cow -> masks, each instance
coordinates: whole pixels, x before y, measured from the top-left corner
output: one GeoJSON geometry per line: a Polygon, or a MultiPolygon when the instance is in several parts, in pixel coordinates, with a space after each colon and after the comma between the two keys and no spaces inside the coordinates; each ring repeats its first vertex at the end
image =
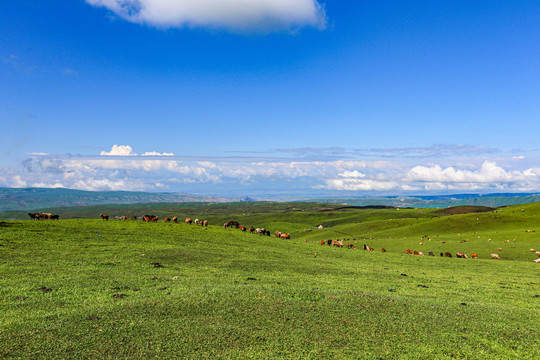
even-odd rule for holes
{"type": "Polygon", "coordinates": [[[164,220],[164,222],[168,223],[166,222],[171,222],[171,218],[169,217],[165,217],[164,220]]]}
{"type": "Polygon", "coordinates": [[[172,218],[172,222],[177,223],[178,223],[178,218],[179,217],[175,216],[172,218]]]}
{"type": "Polygon", "coordinates": [[[429,251],[428,252],[428,256],[434,256],[434,254],[431,250],[429,251]]]}
{"type": "Polygon", "coordinates": [[[540,259],[536,259],[532,261],[536,262],[534,263],[540,263],[540,259]]]}
{"type": "Polygon", "coordinates": [[[239,228],[240,225],[239,224],[237,221],[229,221],[224,224],[224,228],[226,228],[230,226],[231,227],[239,228]]]}
{"type": "Polygon", "coordinates": [[[245,226],[241,225],[240,227],[239,225],[239,229],[243,232],[245,232],[247,230],[245,226]]]}
{"type": "Polygon", "coordinates": [[[333,240],[329,239],[326,241],[329,247],[330,245],[331,247],[333,240]]]}
{"type": "Polygon", "coordinates": [[[472,253],[471,255],[471,259],[478,259],[478,255],[476,253],[472,253]]]}
{"type": "Polygon", "coordinates": [[[193,223],[196,225],[200,225],[200,221],[197,217],[197,219],[195,219],[193,223]]]}
{"type": "Polygon", "coordinates": [[[146,222],[150,222],[154,216],[155,215],[144,215],[142,219],[146,222]]]}
{"type": "Polygon", "coordinates": [[[413,251],[413,255],[419,255],[419,252],[415,250],[413,251]]]}
{"type": "Polygon", "coordinates": [[[192,222],[192,219],[190,218],[186,218],[185,221],[186,224],[190,224],[191,226],[192,222]]]}
{"type": "Polygon", "coordinates": [[[110,219],[109,218],[109,216],[108,215],[100,214],[101,219],[106,220],[110,219]]]}
{"type": "Polygon", "coordinates": [[[122,216],[121,219],[124,220],[124,221],[129,219],[129,217],[127,216],[122,216]]]}
{"type": "Polygon", "coordinates": [[[374,248],[372,248],[368,246],[366,248],[367,251],[374,251],[374,248]]]}
{"type": "Polygon", "coordinates": [[[498,251],[502,251],[502,248],[499,247],[498,249],[497,247],[498,251]]]}
{"type": "MultiPolygon", "coordinates": [[[[406,253],[409,254],[413,254],[413,250],[409,249],[406,249],[406,253]]],[[[364,248],[365,250],[365,246],[364,244],[364,248]]]]}
{"type": "Polygon", "coordinates": [[[207,227],[208,225],[208,220],[204,220],[202,223],[202,226],[207,227]]]}
{"type": "Polygon", "coordinates": [[[252,225],[248,230],[249,233],[254,233],[255,229],[252,225]]]}
{"type": "Polygon", "coordinates": [[[275,237],[279,238],[280,237],[282,233],[280,231],[276,231],[275,233],[275,237]]]}
{"type": "Polygon", "coordinates": [[[540,251],[536,251],[536,254],[539,258],[540,256],[540,251]]]}
{"type": "Polygon", "coordinates": [[[445,252],[444,255],[446,257],[452,258],[452,257],[451,253],[447,252],[445,252]]]}
{"type": "Polygon", "coordinates": [[[28,214],[32,220],[37,220],[39,219],[41,214],[37,213],[28,213],[28,214]]]}
{"type": "Polygon", "coordinates": [[[53,220],[59,220],[59,215],[51,215],[50,219],[53,220]]]}
{"type": "Polygon", "coordinates": [[[326,241],[325,240],[321,240],[320,243],[320,245],[325,245],[326,241]]]}
{"type": "Polygon", "coordinates": [[[43,219],[51,219],[49,218],[53,215],[50,213],[42,213],[41,216],[43,219]]]}
{"type": "Polygon", "coordinates": [[[535,252],[535,249],[532,248],[528,250],[531,252],[535,252]]]}
{"type": "Polygon", "coordinates": [[[333,241],[332,244],[332,246],[336,246],[342,248],[343,246],[343,242],[341,241],[333,241]]]}
{"type": "Polygon", "coordinates": [[[266,230],[266,236],[270,236],[271,234],[272,233],[268,230],[266,230]]]}
{"type": "Polygon", "coordinates": [[[456,255],[457,258],[463,258],[467,259],[467,255],[466,254],[461,252],[457,252],[456,255]]]}
{"type": "Polygon", "coordinates": [[[492,253],[491,255],[491,259],[495,259],[500,260],[500,256],[498,254],[492,253]]]}
{"type": "Polygon", "coordinates": [[[380,250],[384,253],[388,251],[384,248],[383,248],[380,250]]]}
{"type": "Polygon", "coordinates": [[[266,233],[266,229],[264,228],[257,228],[256,227],[255,232],[260,235],[265,235],[266,233]]]}
{"type": "Polygon", "coordinates": [[[347,242],[346,247],[350,249],[355,249],[355,248],[354,244],[350,243],[348,243],[347,242]]]}
{"type": "Polygon", "coordinates": [[[290,234],[288,233],[282,233],[280,236],[280,238],[285,239],[290,239],[290,234]]]}
{"type": "Polygon", "coordinates": [[[423,252],[418,252],[418,255],[423,256],[424,256],[423,252]]]}

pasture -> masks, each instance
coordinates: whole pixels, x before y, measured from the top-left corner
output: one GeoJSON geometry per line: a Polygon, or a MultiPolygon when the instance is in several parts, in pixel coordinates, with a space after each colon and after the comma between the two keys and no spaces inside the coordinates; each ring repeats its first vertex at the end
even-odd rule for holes
{"type": "MultiPolygon", "coordinates": [[[[317,205],[254,205],[208,207],[200,218],[209,219],[210,227],[175,223],[110,220],[97,219],[101,210],[95,211],[92,219],[73,219],[54,221],[0,221],[0,357],[23,359],[108,358],[273,359],[287,358],[310,359],[536,359],[540,358],[540,264],[532,263],[536,256],[529,248],[540,250],[540,203],[496,209],[490,212],[447,215],[431,210],[359,209],[317,205]],[[290,240],[245,233],[233,228],[223,229],[223,222],[233,219],[245,225],[292,233],[290,240]],[[319,245],[323,239],[345,239],[356,242],[356,250],[319,245]],[[479,260],[439,257],[439,252],[478,252],[479,260]],[[407,248],[425,252],[433,251],[437,257],[406,255],[407,248]],[[363,243],[376,249],[372,252],[361,250],[363,243]],[[502,260],[489,260],[492,252],[497,252],[502,260]]],[[[193,208],[183,207],[152,210],[157,216],[192,216],[193,208]]],[[[101,211],[111,216],[130,215],[112,207],[101,211]]]]}

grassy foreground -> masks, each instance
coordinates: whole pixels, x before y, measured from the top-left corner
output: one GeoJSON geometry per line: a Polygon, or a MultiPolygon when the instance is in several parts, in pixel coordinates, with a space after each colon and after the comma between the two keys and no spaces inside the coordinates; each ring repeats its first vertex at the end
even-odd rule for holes
{"type": "Polygon", "coordinates": [[[540,244],[535,234],[523,231],[536,223],[533,217],[539,207],[532,205],[526,209],[528,219],[517,209],[507,208],[496,213],[456,215],[440,218],[425,212],[407,211],[388,213],[374,211],[328,214],[253,215],[250,220],[274,230],[291,231],[293,240],[285,240],[248,234],[218,226],[200,227],[177,224],[90,220],[14,221],[0,222],[0,357],[25,359],[148,358],[233,359],[237,358],[358,359],[540,359],[540,303],[539,264],[532,263],[528,247],[540,244]],[[417,244],[424,235],[432,236],[433,250],[445,249],[451,251],[469,246],[487,254],[493,247],[505,246],[503,260],[494,262],[483,256],[478,260],[405,255],[403,249],[417,244]],[[345,236],[369,242],[370,246],[390,248],[388,253],[341,249],[315,244],[320,239],[345,236]],[[327,230],[308,231],[324,219],[327,230]],[[518,242],[503,242],[516,237],[518,242]]]}

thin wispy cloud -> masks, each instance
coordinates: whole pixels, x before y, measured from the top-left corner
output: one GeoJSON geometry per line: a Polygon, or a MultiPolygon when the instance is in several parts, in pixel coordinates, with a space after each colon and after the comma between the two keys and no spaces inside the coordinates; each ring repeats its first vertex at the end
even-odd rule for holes
{"type": "Polygon", "coordinates": [[[326,16],[323,6],[316,0],[199,0],[195,1],[185,0],[86,0],[91,5],[107,8],[118,16],[131,22],[160,27],[199,27],[222,28],[233,30],[265,31],[291,29],[307,26],[324,29],[326,25],[326,16]]]}

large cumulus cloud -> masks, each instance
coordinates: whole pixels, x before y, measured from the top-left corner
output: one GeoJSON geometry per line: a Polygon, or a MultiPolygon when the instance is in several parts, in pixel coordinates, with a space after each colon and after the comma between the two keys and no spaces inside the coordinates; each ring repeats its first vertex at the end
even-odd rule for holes
{"type": "Polygon", "coordinates": [[[263,30],[288,29],[305,26],[313,26],[321,29],[325,27],[326,17],[323,7],[315,0],[178,0],[85,0],[92,5],[106,8],[123,18],[131,22],[161,27],[202,27],[225,28],[235,30],[263,30]]]}

